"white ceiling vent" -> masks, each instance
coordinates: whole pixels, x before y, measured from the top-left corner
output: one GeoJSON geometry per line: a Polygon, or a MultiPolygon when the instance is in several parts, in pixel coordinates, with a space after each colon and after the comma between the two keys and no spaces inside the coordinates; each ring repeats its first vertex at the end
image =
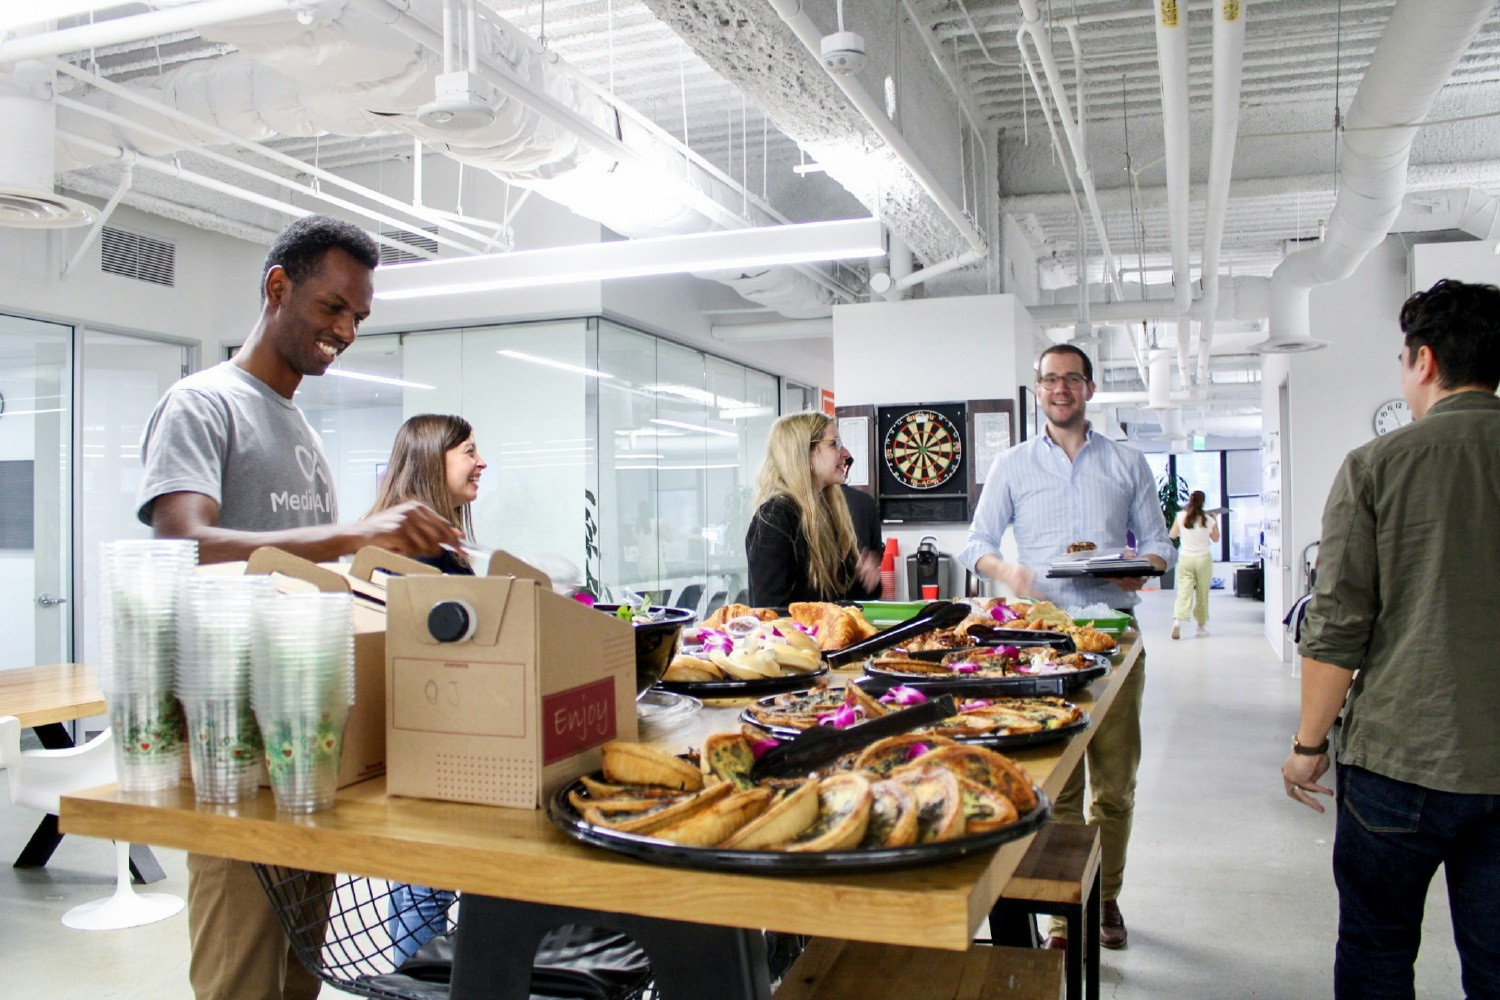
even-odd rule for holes
{"type": "Polygon", "coordinates": [[[411,252],[383,243],[379,247],[379,262],[386,265],[425,260],[437,257],[438,245],[435,237],[438,231],[435,226],[416,232],[401,230],[382,230],[381,236],[390,241],[408,246],[425,253],[411,252]]]}
{"type": "Polygon", "coordinates": [[[101,238],[101,271],[167,287],[175,287],[175,244],[105,225],[101,238]]]}

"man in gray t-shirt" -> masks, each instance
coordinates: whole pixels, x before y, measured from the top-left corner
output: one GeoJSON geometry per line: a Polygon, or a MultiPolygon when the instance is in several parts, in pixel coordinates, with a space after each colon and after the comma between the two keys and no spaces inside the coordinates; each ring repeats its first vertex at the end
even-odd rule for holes
{"type": "Polygon", "coordinates": [[[155,497],[185,491],[207,496],[219,504],[219,526],[254,532],[332,524],[337,520],[337,503],[320,439],[297,406],[233,363],[227,361],[177,382],[160,401],[147,427],[143,443],[144,478],[138,494],[144,499],[137,516],[145,523],[151,524],[155,497]]]}
{"type": "MultiPolygon", "coordinates": [[[[197,540],[201,563],[245,559],[258,546],[274,545],[314,561],[328,561],[372,544],[413,556],[437,556],[443,545],[459,546],[463,539],[444,517],[419,503],[404,504],[349,525],[338,525],[335,493],[319,438],[291,399],[304,376],[319,376],[355,340],[358,324],[369,314],[378,252],[371,237],[348,223],[311,215],[292,224],[271,247],[261,279],[262,310],[258,322],[234,359],[179,381],[164,396],[152,416],[142,444],[144,476],[137,498],[138,516],[159,537],[197,540]]],[[[189,853],[188,915],[192,950],[189,975],[197,1000],[308,1000],[318,995],[321,983],[296,960],[249,863],[189,853]]]]}

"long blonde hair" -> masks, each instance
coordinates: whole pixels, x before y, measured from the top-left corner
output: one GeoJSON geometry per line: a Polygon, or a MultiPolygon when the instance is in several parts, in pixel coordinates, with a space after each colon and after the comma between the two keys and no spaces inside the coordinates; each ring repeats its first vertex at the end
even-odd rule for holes
{"type": "Polygon", "coordinates": [[[757,510],[769,500],[786,496],[799,510],[803,537],[809,553],[809,581],[816,592],[828,598],[843,597],[854,582],[853,560],[857,555],[857,542],[850,514],[840,486],[835,484],[819,489],[814,486],[811,467],[811,451],[817,441],[826,437],[834,418],[812,410],[782,416],[771,426],[765,458],[759,470],[755,503],[757,510]]]}
{"type": "Polygon", "coordinates": [[[461,416],[442,414],[420,414],[410,418],[397,430],[387,471],[379,484],[376,498],[366,517],[410,500],[420,501],[444,517],[468,539],[473,539],[472,519],[468,502],[454,506],[447,482],[445,453],[469,440],[473,432],[472,425],[461,416]]]}

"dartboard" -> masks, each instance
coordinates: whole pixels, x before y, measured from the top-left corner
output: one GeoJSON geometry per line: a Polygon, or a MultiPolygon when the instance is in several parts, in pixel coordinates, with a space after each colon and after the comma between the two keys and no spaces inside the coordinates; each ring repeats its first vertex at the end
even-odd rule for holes
{"type": "Polygon", "coordinates": [[[962,453],[961,435],[949,417],[933,409],[914,409],[896,418],[886,432],[883,451],[884,460],[891,474],[901,483],[912,488],[926,490],[938,488],[948,482],[959,470],[962,453]]]}

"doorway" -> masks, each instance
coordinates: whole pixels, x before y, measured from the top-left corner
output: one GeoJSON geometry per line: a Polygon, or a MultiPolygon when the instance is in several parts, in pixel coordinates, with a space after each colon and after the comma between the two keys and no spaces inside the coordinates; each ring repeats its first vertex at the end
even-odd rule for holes
{"type": "Polygon", "coordinates": [[[0,645],[0,670],[63,662],[71,656],[71,530],[72,326],[0,315],[0,603],[7,626],[7,641],[0,645]]]}

